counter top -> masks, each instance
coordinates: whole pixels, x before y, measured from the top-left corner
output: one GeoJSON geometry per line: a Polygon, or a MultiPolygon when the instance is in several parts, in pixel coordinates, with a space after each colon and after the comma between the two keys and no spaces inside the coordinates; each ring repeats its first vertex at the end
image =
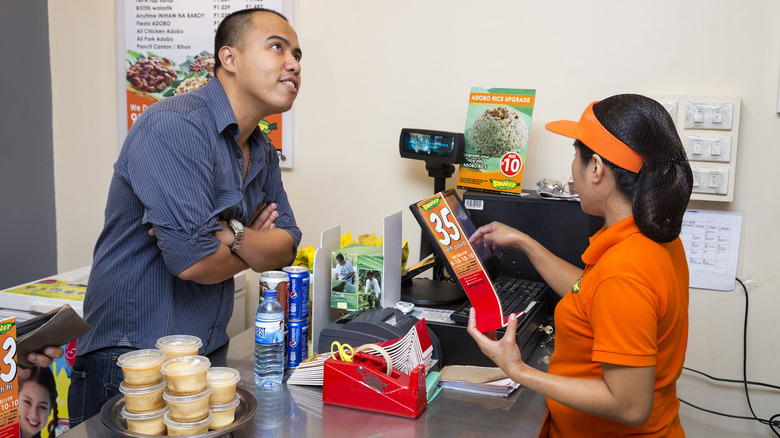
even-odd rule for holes
{"type": "MultiPolygon", "coordinates": [[[[257,412],[253,420],[231,434],[236,438],[266,436],[302,437],[307,436],[334,438],[378,436],[407,437],[411,436],[430,437],[463,436],[478,437],[538,437],[547,409],[544,397],[522,386],[506,398],[473,394],[445,388],[417,419],[412,419],[323,404],[321,387],[285,385],[274,391],[255,389],[253,371],[254,333],[250,328],[231,339],[227,352],[227,365],[238,370],[241,376],[239,385],[254,392],[257,402],[257,412]]],[[[91,437],[122,437],[102,423],[98,414],[61,436],[68,438],[91,437]]],[[[527,362],[537,368],[546,370],[546,359],[552,351],[540,346],[527,362]]]]}

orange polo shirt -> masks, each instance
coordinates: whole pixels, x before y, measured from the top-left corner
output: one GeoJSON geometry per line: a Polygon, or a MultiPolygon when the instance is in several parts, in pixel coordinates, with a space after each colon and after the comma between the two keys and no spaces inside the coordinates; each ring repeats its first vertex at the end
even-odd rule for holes
{"type": "Polygon", "coordinates": [[[555,311],[556,336],[554,352],[550,360],[548,371],[552,374],[587,379],[603,379],[601,363],[629,366],[655,366],[655,388],[652,412],[645,424],[636,428],[576,411],[547,398],[551,416],[550,437],[619,437],[632,436],[653,437],[684,437],[678,414],[679,402],[676,396],[676,382],[682,371],[687,344],[688,326],[689,277],[685,253],[680,238],[665,244],[659,244],[644,236],[635,224],[633,217],[629,217],[608,228],[603,228],[592,237],[582,259],[586,266],[582,278],[559,302],[555,311]]]}

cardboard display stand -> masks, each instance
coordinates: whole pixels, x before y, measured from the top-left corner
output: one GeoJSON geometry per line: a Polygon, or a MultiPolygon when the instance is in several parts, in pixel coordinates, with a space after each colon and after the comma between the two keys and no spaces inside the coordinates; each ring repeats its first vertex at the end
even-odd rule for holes
{"type": "MultiPolygon", "coordinates": [[[[313,351],[318,351],[319,335],[323,328],[338,318],[339,310],[331,308],[330,295],[330,278],[331,268],[330,259],[332,252],[340,248],[341,227],[339,226],[322,231],[320,246],[315,253],[313,268],[311,293],[312,297],[312,317],[310,329],[312,340],[313,351]]],[[[382,307],[394,306],[401,298],[401,232],[402,216],[400,211],[383,219],[383,244],[384,272],[382,282],[382,307]]]]}

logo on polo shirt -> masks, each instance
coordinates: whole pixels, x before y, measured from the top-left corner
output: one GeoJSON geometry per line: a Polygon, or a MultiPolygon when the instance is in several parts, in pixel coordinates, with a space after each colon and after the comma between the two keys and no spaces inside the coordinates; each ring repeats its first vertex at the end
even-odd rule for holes
{"type": "Polygon", "coordinates": [[[580,276],[580,277],[574,284],[571,289],[572,294],[573,293],[575,293],[579,292],[581,284],[582,276],[580,276]]]}

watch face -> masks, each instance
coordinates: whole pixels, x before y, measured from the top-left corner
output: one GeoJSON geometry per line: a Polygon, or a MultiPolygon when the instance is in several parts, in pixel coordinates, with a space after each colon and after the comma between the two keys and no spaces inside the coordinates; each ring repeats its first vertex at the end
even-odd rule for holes
{"type": "Polygon", "coordinates": [[[242,223],[235,219],[231,219],[229,223],[234,232],[240,232],[244,230],[244,227],[242,223]]]}

